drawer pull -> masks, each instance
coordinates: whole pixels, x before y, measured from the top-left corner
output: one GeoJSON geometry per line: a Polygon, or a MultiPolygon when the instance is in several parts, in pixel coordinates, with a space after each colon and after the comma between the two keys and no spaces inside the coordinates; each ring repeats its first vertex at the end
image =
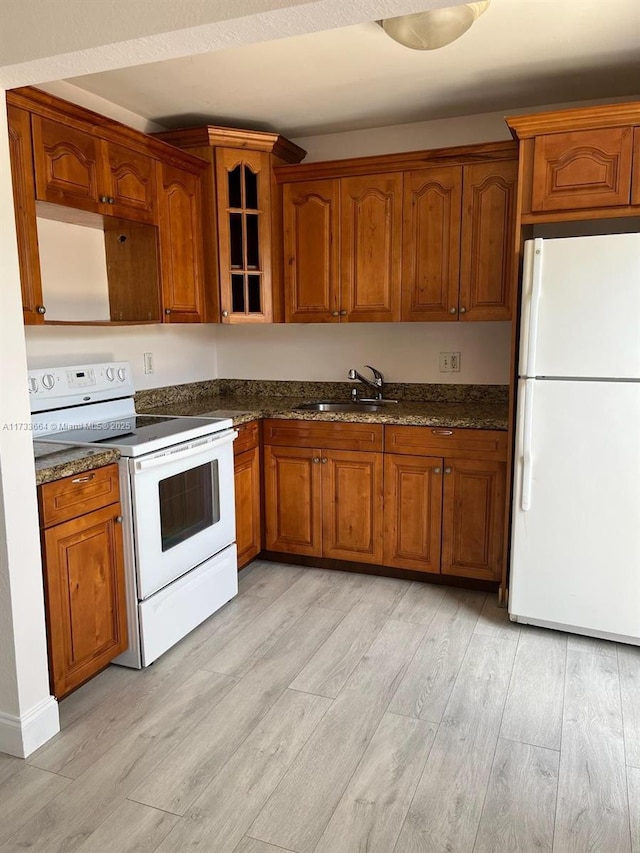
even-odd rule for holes
{"type": "Polygon", "coordinates": [[[443,429],[432,429],[432,433],[435,435],[439,435],[444,436],[453,435],[453,430],[443,429]]]}
{"type": "Polygon", "coordinates": [[[74,478],[72,481],[73,484],[80,484],[89,482],[95,478],[95,472],[90,474],[82,477],[74,478]]]}

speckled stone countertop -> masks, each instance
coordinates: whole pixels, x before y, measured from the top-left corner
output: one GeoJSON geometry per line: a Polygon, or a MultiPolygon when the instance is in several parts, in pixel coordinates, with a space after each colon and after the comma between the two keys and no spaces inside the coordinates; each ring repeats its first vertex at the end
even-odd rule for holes
{"type": "Polygon", "coordinates": [[[116,450],[96,449],[79,446],[65,446],[35,439],[33,443],[36,475],[36,481],[38,485],[57,480],[118,461],[120,454],[116,450]]]}
{"type": "Polygon", "coordinates": [[[349,402],[350,383],[282,383],[228,380],[197,384],[193,397],[186,393],[187,386],[144,392],[136,398],[137,410],[157,414],[173,414],[189,416],[231,417],[235,425],[262,418],[292,419],[330,422],[379,423],[383,424],[506,430],[508,426],[508,404],[503,386],[413,386],[422,389],[437,389],[435,393],[428,390],[414,391],[405,396],[402,392],[409,386],[385,385],[385,396],[391,398],[394,390],[401,402],[385,404],[378,412],[320,412],[296,409],[299,404],[322,400],[349,402]],[[426,400],[415,399],[420,393],[441,398],[426,400]],[[296,392],[285,397],[273,391],[296,392]],[[264,385],[264,393],[257,393],[264,385]]]}

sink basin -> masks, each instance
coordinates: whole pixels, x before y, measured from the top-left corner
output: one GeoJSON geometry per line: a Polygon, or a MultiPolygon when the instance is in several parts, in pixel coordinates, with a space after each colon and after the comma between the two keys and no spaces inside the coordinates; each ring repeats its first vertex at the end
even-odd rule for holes
{"type": "Polygon", "coordinates": [[[315,402],[311,403],[305,403],[295,407],[298,410],[325,412],[341,412],[346,413],[369,412],[376,412],[380,410],[381,406],[373,404],[362,404],[347,402],[315,402]]]}

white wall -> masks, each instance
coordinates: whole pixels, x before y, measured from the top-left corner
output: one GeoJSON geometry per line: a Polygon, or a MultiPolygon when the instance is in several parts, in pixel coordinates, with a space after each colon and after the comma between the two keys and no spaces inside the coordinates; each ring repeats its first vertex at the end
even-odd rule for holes
{"type": "Polygon", "coordinates": [[[346,381],[348,368],[361,369],[364,364],[371,364],[378,368],[389,382],[507,384],[509,371],[510,322],[486,323],[319,324],[298,324],[257,327],[219,327],[217,340],[218,374],[221,378],[346,381]],[[438,372],[438,356],[441,351],[461,351],[461,372],[453,374],[443,374],[438,372]]]}

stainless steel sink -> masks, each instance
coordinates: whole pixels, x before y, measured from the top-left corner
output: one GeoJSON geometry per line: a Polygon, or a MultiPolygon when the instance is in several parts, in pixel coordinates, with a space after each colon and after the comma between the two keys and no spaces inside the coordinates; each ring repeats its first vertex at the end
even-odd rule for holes
{"type": "Polygon", "coordinates": [[[376,412],[381,410],[381,406],[374,404],[362,404],[347,402],[313,402],[311,403],[306,403],[296,406],[296,410],[300,410],[322,412],[341,412],[346,413],[369,412],[376,412]]]}

